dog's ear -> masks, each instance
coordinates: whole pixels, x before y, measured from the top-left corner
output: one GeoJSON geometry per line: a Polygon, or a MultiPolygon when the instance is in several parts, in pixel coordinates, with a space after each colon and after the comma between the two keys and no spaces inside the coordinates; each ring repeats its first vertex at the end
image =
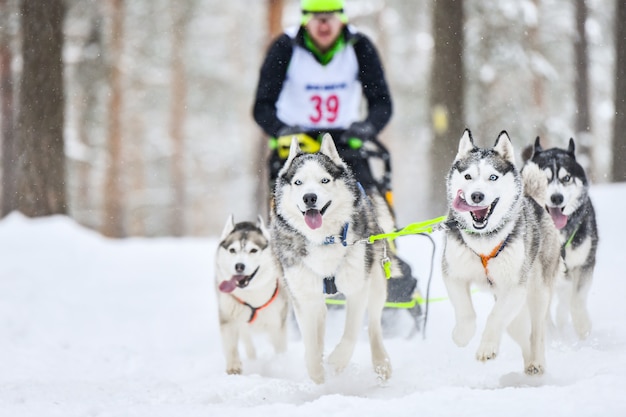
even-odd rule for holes
{"type": "Polygon", "coordinates": [[[220,237],[220,241],[222,241],[233,231],[235,226],[234,219],[234,215],[231,213],[228,218],[225,225],[220,237]]]}
{"type": "Polygon", "coordinates": [[[493,150],[498,153],[501,157],[515,165],[515,158],[514,149],[510,139],[506,131],[502,131],[496,140],[493,150]]]}
{"type": "Polygon", "coordinates": [[[293,160],[297,155],[302,153],[298,140],[297,136],[293,136],[291,142],[290,149],[288,157],[285,162],[278,175],[280,176],[282,172],[286,170],[291,164],[293,160]]]}
{"type": "Polygon", "coordinates": [[[534,144],[533,152],[533,156],[543,151],[543,149],[541,145],[540,138],[541,137],[537,136],[535,141],[534,144]]]}
{"type": "Polygon", "coordinates": [[[465,129],[465,130],[460,140],[457,154],[455,159],[459,159],[467,154],[476,147],[473,141],[470,129],[465,129]]]}
{"type": "Polygon", "coordinates": [[[265,225],[264,221],[261,215],[258,215],[257,219],[257,223],[256,225],[262,232],[265,238],[269,240],[270,238],[270,233],[268,229],[265,225]]]}
{"type": "Polygon", "coordinates": [[[522,149],[521,155],[522,157],[522,162],[525,163],[534,159],[539,153],[543,151],[540,142],[540,138],[538,135],[533,145],[528,145],[522,149]]]}
{"type": "Polygon", "coordinates": [[[575,158],[575,146],[574,139],[570,137],[568,149],[568,153],[574,158],[575,158]]]}
{"type": "Polygon", "coordinates": [[[322,138],[322,141],[320,149],[320,153],[321,153],[329,157],[335,164],[340,165],[344,165],[343,161],[339,155],[334,142],[331,135],[326,132],[322,138]]]}
{"type": "Polygon", "coordinates": [[[533,145],[531,147],[530,145],[525,148],[522,152],[522,158],[524,162],[526,162],[530,160],[532,161],[539,153],[543,152],[543,149],[540,142],[540,138],[541,137],[537,136],[533,145]]]}

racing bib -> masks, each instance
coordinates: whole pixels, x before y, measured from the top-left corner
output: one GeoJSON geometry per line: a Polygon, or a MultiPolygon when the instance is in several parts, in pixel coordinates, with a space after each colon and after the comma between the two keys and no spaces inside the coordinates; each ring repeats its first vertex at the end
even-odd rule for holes
{"type": "Polygon", "coordinates": [[[311,53],[298,46],[294,50],[287,72],[284,84],[276,106],[278,118],[289,125],[299,125],[306,129],[345,129],[353,122],[359,120],[359,115],[362,92],[361,85],[358,79],[358,64],[354,49],[349,44],[336,54],[326,66],[319,63],[311,53]]]}

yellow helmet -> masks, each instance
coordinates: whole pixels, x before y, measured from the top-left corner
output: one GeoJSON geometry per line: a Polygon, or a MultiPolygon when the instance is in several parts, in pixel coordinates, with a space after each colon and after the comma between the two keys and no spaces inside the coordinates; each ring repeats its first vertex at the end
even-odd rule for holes
{"type": "Polygon", "coordinates": [[[343,11],[344,5],[344,0],[301,0],[301,8],[303,13],[313,13],[330,12],[343,11]]]}
{"type": "Polygon", "coordinates": [[[344,0],[301,0],[300,3],[303,15],[302,24],[305,25],[309,20],[313,13],[338,13],[342,22],[347,23],[348,19],[344,12],[344,0]]]}

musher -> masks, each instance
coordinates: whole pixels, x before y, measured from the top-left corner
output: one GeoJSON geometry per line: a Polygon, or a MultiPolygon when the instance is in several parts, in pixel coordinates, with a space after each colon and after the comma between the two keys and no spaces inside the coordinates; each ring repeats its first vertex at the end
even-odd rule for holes
{"type": "MultiPolygon", "coordinates": [[[[380,57],[372,41],[349,24],[344,9],[344,0],[301,0],[301,26],[285,30],[270,46],[260,70],[253,111],[254,119],[270,138],[271,153],[269,163],[271,187],[288,154],[292,136],[297,136],[304,152],[315,152],[319,149],[321,136],[325,131],[332,135],[341,157],[352,169],[356,177],[378,207],[386,206],[378,219],[384,231],[395,230],[395,219],[391,189],[391,173],[389,152],[376,137],[392,117],[392,100],[380,57]],[[367,102],[362,116],[363,96],[367,102]]],[[[392,279],[395,284],[389,286],[388,300],[412,298],[417,290],[417,280],[411,276],[411,266],[400,260],[403,276],[392,279]]],[[[411,315],[420,315],[419,304],[411,315]]]]}

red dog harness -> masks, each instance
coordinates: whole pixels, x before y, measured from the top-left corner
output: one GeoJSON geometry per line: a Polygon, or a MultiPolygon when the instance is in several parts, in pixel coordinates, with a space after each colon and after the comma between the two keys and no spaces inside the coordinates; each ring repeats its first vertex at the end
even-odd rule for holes
{"type": "Polygon", "coordinates": [[[267,302],[262,305],[258,307],[254,307],[248,303],[235,296],[231,294],[233,298],[234,298],[240,303],[250,308],[251,310],[251,315],[247,323],[253,323],[256,319],[259,311],[269,306],[276,298],[278,294],[279,290],[279,284],[277,279],[276,287],[273,294],[267,302]]]}

